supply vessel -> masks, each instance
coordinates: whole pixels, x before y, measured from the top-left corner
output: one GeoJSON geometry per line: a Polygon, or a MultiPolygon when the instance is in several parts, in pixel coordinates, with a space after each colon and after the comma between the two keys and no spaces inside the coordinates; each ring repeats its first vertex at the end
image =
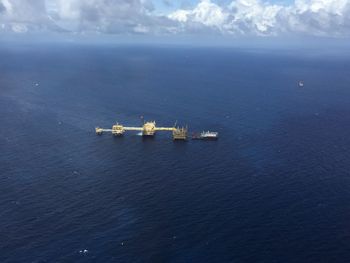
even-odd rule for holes
{"type": "Polygon", "coordinates": [[[192,135],[192,139],[197,140],[217,140],[218,138],[218,132],[204,131],[200,133],[195,133],[192,135]]]}

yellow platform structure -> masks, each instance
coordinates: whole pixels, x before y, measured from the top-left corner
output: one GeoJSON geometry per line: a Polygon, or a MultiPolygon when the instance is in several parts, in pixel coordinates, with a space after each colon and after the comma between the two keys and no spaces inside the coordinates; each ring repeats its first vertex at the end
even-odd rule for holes
{"type": "Polygon", "coordinates": [[[94,128],[97,135],[101,135],[106,132],[110,132],[114,135],[117,136],[121,136],[127,131],[141,131],[143,136],[154,136],[157,131],[171,131],[173,136],[174,141],[175,140],[186,140],[187,138],[187,127],[181,127],[183,128],[177,127],[157,127],[155,121],[151,121],[149,122],[145,122],[142,127],[130,127],[124,126],[118,123],[114,124],[111,129],[107,129],[98,127],[94,128]]]}

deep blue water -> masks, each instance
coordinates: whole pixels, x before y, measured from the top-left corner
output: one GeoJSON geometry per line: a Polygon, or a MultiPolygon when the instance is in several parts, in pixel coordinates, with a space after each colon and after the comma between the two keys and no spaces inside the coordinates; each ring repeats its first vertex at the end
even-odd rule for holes
{"type": "Polygon", "coordinates": [[[1,45],[0,53],[0,262],[350,262],[350,56],[338,56],[300,50],[273,50],[155,46],[33,45],[1,45]],[[141,114],[148,120],[156,120],[158,125],[171,126],[175,122],[189,126],[191,131],[214,130],[221,134],[217,142],[190,141],[174,143],[168,133],[158,133],[154,139],[144,140],[131,131],[123,138],[114,138],[110,135],[95,136],[94,126],[110,127],[116,120],[125,125],[140,125],[141,114]],[[302,89],[296,85],[300,78],[306,83],[302,89]],[[86,248],[89,253],[79,253],[86,248]]]}

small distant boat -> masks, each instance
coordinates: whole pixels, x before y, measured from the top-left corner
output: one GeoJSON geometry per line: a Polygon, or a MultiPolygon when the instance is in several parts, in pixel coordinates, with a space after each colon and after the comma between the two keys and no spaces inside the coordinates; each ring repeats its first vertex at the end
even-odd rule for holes
{"type": "Polygon", "coordinates": [[[203,132],[199,133],[201,134],[195,133],[192,135],[192,139],[197,140],[217,140],[218,138],[218,132],[203,131],[203,132]]]}
{"type": "Polygon", "coordinates": [[[299,81],[298,84],[299,87],[304,87],[304,82],[303,81],[299,81]]]}

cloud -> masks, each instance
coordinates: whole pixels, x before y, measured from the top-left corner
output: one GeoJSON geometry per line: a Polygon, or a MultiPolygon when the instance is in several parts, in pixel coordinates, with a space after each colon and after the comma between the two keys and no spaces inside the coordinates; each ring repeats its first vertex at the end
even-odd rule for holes
{"type": "Polygon", "coordinates": [[[150,12],[154,9],[152,2],[143,0],[119,0],[115,1],[107,0],[51,0],[51,6],[50,15],[56,22],[61,27],[71,31],[86,32],[88,31],[106,33],[138,33],[142,31],[146,32],[145,28],[147,28],[152,19],[150,12]]]}
{"type": "Polygon", "coordinates": [[[56,25],[47,15],[45,5],[45,0],[38,0],[34,1],[26,0],[0,0],[0,31],[7,31],[11,32],[22,33],[30,31],[54,30],[58,30],[56,25]]]}
{"type": "Polygon", "coordinates": [[[277,18],[280,12],[283,8],[282,6],[276,5],[265,4],[257,0],[238,0],[231,3],[228,10],[229,14],[229,18],[225,26],[228,32],[232,33],[247,34],[260,35],[271,34],[275,34],[278,29],[277,18]]]}
{"type": "Polygon", "coordinates": [[[180,9],[168,15],[169,19],[175,20],[182,24],[182,31],[191,30],[193,23],[197,23],[227,35],[253,35],[266,36],[286,34],[290,34],[328,36],[349,36],[350,32],[350,0],[297,0],[292,4],[287,6],[283,5],[271,4],[257,0],[236,0],[225,6],[220,6],[208,0],[202,0],[199,4],[192,9],[180,9]]]}
{"type": "Polygon", "coordinates": [[[0,2],[0,14],[5,12],[6,10],[5,5],[4,4],[0,2]]]}
{"type": "Polygon", "coordinates": [[[301,0],[297,0],[293,7],[283,9],[278,18],[279,24],[285,31],[324,36],[328,35],[331,36],[349,36],[350,32],[350,0],[315,0],[309,1],[301,0]]]}
{"type": "Polygon", "coordinates": [[[171,26],[174,22],[165,17],[157,16],[151,14],[154,9],[153,3],[149,0],[34,0],[0,0],[0,31],[24,32],[31,31],[66,31],[76,33],[84,33],[88,32],[112,34],[130,34],[166,32],[171,29],[171,26]]]}
{"type": "Polygon", "coordinates": [[[221,27],[225,22],[227,18],[228,14],[224,12],[222,8],[218,5],[213,3],[209,0],[203,0],[192,10],[178,10],[170,14],[168,17],[173,20],[176,20],[183,23],[190,22],[194,22],[202,24],[209,27],[216,27],[217,29],[221,29],[221,27]]]}
{"type": "MultiPolygon", "coordinates": [[[[140,34],[148,35],[213,34],[236,36],[244,35],[251,36],[304,35],[350,37],[350,0],[296,0],[290,5],[273,4],[260,0],[237,0],[227,1],[201,0],[194,6],[175,10],[167,15],[159,15],[151,0],[16,0],[0,0],[0,32],[12,32],[16,33],[35,32],[71,32],[77,34],[91,33],[104,34],[121,34],[125,35],[140,34]]],[[[173,3],[168,0],[163,0],[164,3],[173,3]]]]}

